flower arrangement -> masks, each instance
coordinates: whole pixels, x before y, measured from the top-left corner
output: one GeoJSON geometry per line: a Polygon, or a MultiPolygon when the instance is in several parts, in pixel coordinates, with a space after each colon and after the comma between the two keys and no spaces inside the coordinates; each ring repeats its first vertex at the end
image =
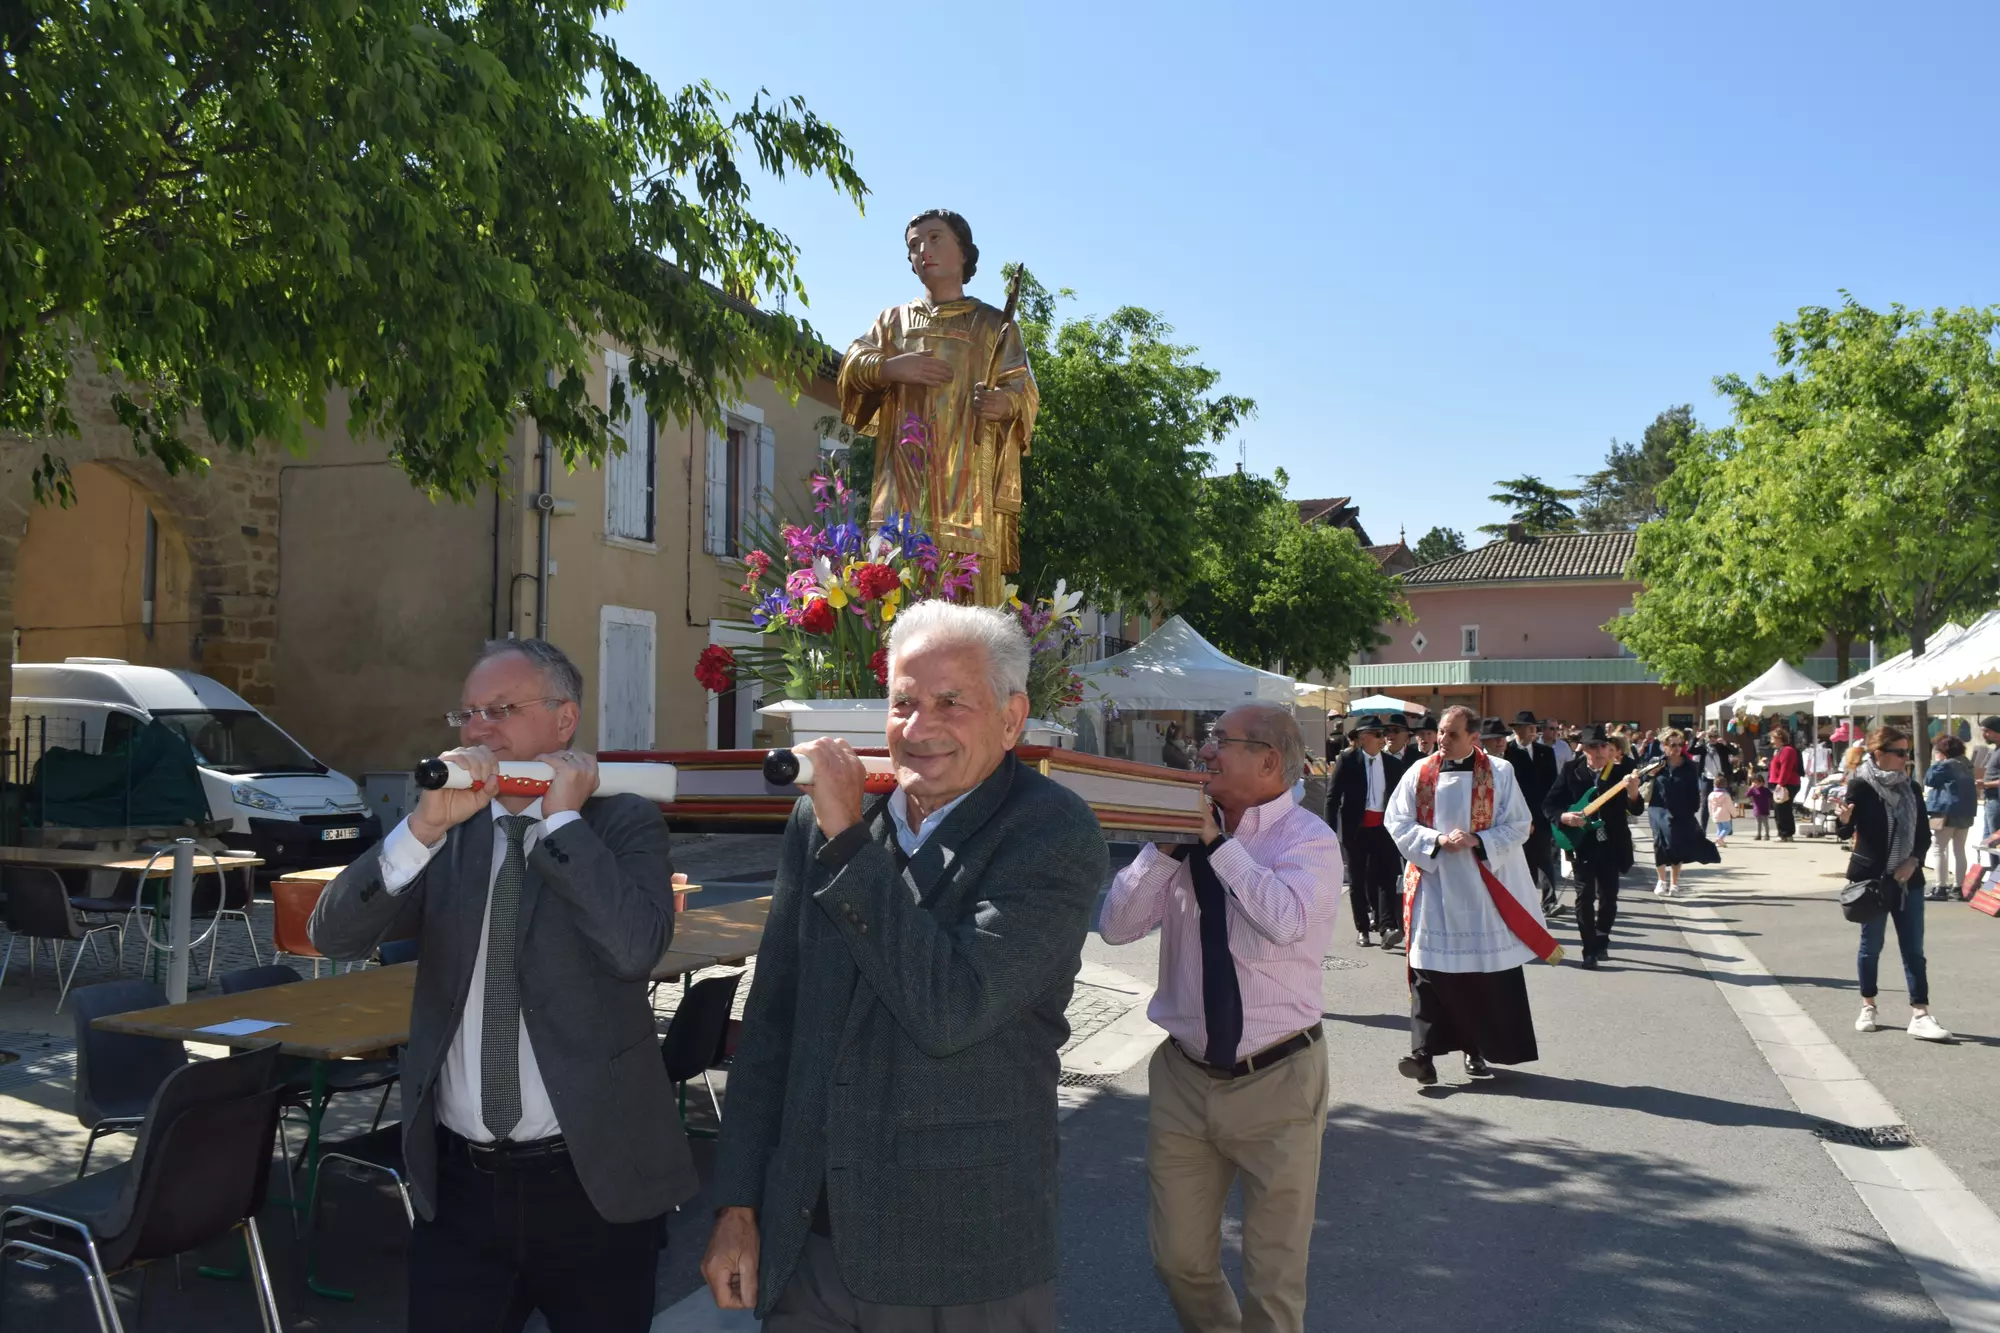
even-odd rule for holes
{"type": "Polygon", "coordinates": [[[1072,664],[1083,644],[1081,618],[1077,612],[1083,594],[1068,592],[1065,580],[1058,580],[1053,596],[1029,604],[1010,592],[1008,601],[1030,642],[1031,652],[1028,686],[1029,716],[1053,720],[1071,712],[1085,700],[1087,686],[1072,664]]]}
{"type": "Polygon", "coordinates": [[[744,556],[744,579],[739,588],[748,621],[766,636],[765,646],[705,651],[696,669],[697,680],[709,691],[721,693],[747,674],[788,698],[880,698],[887,688],[886,632],[901,608],[933,597],[960,602],[970,595],[978,568],[976,556],[942,552],[909,514],[895,514],[869,537],[855,517],[856,497],[837,468],[811,476],[816,521],[808,525],[784,523],[773,533],[752,535],[758,543],[744,556]]]}

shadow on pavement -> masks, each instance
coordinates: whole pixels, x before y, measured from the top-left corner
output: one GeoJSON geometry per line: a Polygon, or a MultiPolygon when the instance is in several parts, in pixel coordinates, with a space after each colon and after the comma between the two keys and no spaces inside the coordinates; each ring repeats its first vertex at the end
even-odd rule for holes
{"type": "MultiPolygon", "coordinates": [[[[1327,1127],[1313,1244],[1308,1328],[1633,1329],[1705,1332],[1717,1329],[1869,1330],[1947,1328],[1898,1253],[1877,1236],[1839,1232],[1833,1245],[1739,1216],[1760,1191],[1654,1152],[1590,1151],[1558,1138],[1524,1142],[1471,1115],[1430,1110],[1399,1112],[1336,1104],[1327,1127]]],[[[1146,1240],[1145,1099],[1109,1091],[1064,1127],[1062,1326],[1092,1333],[1153,1333],[1176,1325],[1151,1269],[1146,1240]]],[[[1547,1096],[1729,1126],[1791,1128],[1805,1123],[1798,1115],[1647,1087],[1621,1088],[1575,1080],[1504,1074],[1484,1095],[1547,1096]]],[[[1233,1199],[1224,1234],[1224,1265],[1240,1292],[1240,1207],[1233,1199]]]]}

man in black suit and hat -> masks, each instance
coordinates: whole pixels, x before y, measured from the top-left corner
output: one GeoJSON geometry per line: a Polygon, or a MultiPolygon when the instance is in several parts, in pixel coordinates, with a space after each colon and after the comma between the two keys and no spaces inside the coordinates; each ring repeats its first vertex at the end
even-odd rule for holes
{"type": "Polygon", "coordinates": [[[1549,820],[1562,826],[1575,847],[1578,928],[1583,948],[1583,967],[1594,970],[1608,954],[1609,935],[1616,915],[1619,876],[1634,863],[1628,815],[1644,812],[1634,762],[1620,753],[1601,723],[1583,727],[1580,738],[1581,755],[1565,768],[1544,799],[1542,810],[1549,820]],[[1617,787],[1624,791],[1598,810],[1595,826],[1572,807],[1617,787]]]}
{"type": "Polygon", "coordinates": [[[1329,783],[1327,821],[1338,831],[1349,875],[1351,909],[1360,947],[1372,947],[1371,930],[1380,931],[1382,947],[1389,948],[1403,939],[1400,882],[1403,859],[1383,824],[1384,810],[1405,769],[1400,756],[1387,751],[1384,720],[1373,716],[1356,717],[1348,734],[1353,744],[1336,759],[1329,783]]]}
{"type": "Polygon", "coordinates": [[[1426,712],[1415,725],[1415,756],[1408,761],[1412,763],[1435,752],[1438,747],[1438,719],[1435,714],[1426,712]]]}
{"type": "Polygon", "coordinates": [[[1512,737],[1504,722],[1499,717],[1484,717],[1480,719],[1478,737],[1480,748],[1491,757],[1502,758],[1512,737]]]}
{"type": "Polygon", "coordinates": [[[1541,724],[1531,709],[1517,711],[1512,726],[1514,738],[1506,747],[1505,756],[1516,772],[1517,780],[1534,816],[1533,832],[1523,849],[1531,871],[1541,883],[1545,917],[1560,912],[1560,872],[1556,865],[1551,826],[1542,804],[1560,776],[1555,751],[1538,739],[1541,724]]]}
{"type": "Polygon", "coordinates": [[[1416,762],[1421,756],[1417,743],[1412,739],[1409,721],[1403,714],[1389,714],[1381,718],[1387,753],[1397,757],[1407,766],[1416,762]]]}

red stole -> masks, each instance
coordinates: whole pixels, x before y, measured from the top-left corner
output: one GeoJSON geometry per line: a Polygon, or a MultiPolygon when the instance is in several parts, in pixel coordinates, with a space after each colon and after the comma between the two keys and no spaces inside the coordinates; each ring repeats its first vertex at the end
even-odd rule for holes
{"type": "MultiPolygon", "coordinates": [[[[1561,961],[1565,951],[1495,875],[1483,858],[1473,857],[1494,906],[1511,932],[1541,960],[1553,964],[1561,961]]],[[[1484,751],[1475,748],[1471,805],[1472,832],[1479,833],[1493,826],[1495,793],[1492,761],[1484,751]]],[[[1435,829],[1436,788],[1444,760],[1441,752],[1434,752],[1422,761],[1417,769],[1415,796],[1417,823],[1435,829]]],[[[1413,942],[1413,908],[1423,872],[1413,861],[1406,868],[1404,907],[1404,934],[1413,942]]]]}

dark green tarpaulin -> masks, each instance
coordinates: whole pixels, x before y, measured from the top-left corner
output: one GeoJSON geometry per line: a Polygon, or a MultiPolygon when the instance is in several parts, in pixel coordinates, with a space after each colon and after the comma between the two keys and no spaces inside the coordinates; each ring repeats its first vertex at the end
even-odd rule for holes
{"type": "Polygon", "coordinates": [[[37,765],[25,795],[23,818],[28,825],[83,828],[172,826],[209,821],[212,817],[191,746],[180,734],[158,722],[150,722],[123,747],[102,755],[59,747],[49,747],[37,765]]]}

